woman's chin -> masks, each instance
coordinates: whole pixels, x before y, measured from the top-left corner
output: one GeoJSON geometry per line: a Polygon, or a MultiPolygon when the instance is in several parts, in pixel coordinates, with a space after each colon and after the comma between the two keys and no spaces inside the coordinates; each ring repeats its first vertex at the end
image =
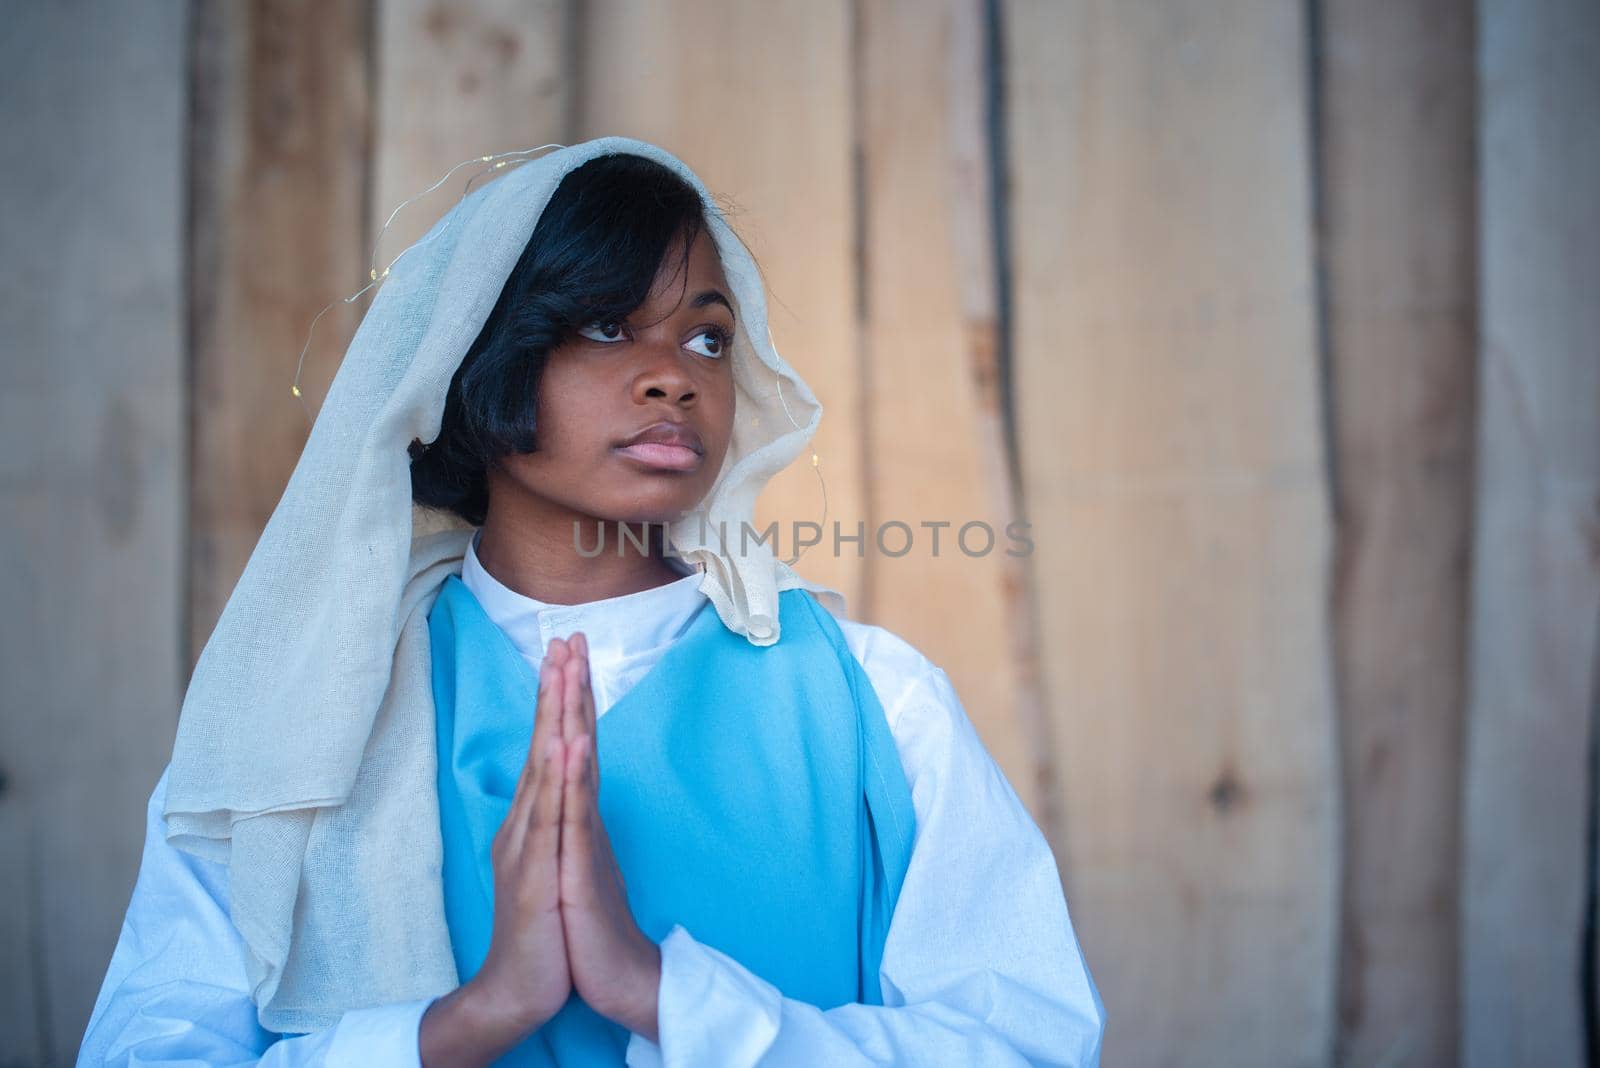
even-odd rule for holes
{"type": "Polygon", "coordinates": [[[699,501],[689,504],[677,502],[643,505],[637,503],[627,508],[603,513],[613,517],[606,522],[610,524],[652,525],[661,526],[670,525],[693,513],[699,501]]]}
{"type": "Polygon", "coordinates": [[[613,522],[641,524],[670,524],[693,514],[699,510],[705,499],[705,493],[684,493],[686,485],[666,486],[658,484],[652,486],[648,485],[633,493],[619,493],[613,498],[614,506],[591,514],[611,516],[613,522]]]}

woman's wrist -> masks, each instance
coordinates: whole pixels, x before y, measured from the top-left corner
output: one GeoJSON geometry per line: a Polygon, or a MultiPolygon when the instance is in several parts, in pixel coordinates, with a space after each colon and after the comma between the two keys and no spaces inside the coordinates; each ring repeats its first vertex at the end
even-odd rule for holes
{"type": "Polygon", "coordinates": [[[659,945],[649,940],[645,963],[613,1018],[617,1023],[655,1043],[659,1043],[659,1027],[658,1008],[662,969],[662,960],[659,945]]]}
{"type": "Polygon", "coordinates": [[[470,980],[456,990],[435,1000],[424,1013],[419,1033],[419,1050],[422,1068],[469,1067],[487,1066],[514,1047],[547,1021],[521,1019],[476,980],[470,980]]]}

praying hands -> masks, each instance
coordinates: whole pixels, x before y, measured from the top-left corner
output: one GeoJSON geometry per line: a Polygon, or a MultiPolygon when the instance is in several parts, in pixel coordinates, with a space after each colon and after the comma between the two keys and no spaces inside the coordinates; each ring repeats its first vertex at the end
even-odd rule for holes
{"type": "Polygon", "coordinates": [[[546,659],[561,676],[565,696],[560,717],[565,751],[565,781],[560,820],[560,902],[572,985],[587,1004],[602,1015],[655,1042],[661,966],[659,947],[638,928],[628,903],[624,882],[598,807],[599,769],[596,750],[597,716],[591,687],[586,637],[579,632],[570,643],[556,639],[546,659]]]}
{"type": "Polygon", "coordinates": [[[541,667],[533,738],[510,807],[491,847],[495,892],[492,941],[482,968],[463,987],[432,1004],[423,1018],[420,1043],[423,1065],[490,1063],[556,1015],[574,989],[592,1010],[653,1041],[658,1040],[657,1002],[661,971],[660,950],[636,925],[598,806],[599,770],[595,744],[597,717],[591,688],[586,638],[580,634],[551,641],[541,667]]]}

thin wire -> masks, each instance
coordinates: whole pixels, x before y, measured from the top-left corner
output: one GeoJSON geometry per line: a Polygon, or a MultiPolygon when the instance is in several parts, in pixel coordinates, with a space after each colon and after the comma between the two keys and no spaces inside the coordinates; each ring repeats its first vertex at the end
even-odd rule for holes
{"type": "MultiPolygon", "coordinates": [[[[820,470],[819,457],[813,449],[811,457],[812,466],[817,476],[823,501],[823,513],[818,525],[824,529],[829,506],[826,482],[820,470]]],[[[794,428],[799,429],[800,425],[789,408],[782,392],[782,377],[774,370],[776,385],[776,393],[785,413],[794,428]]],[[[739,235],[728,226],[727,231],[740,245],[753,262],[755,256],[739,235]]],[[[766,328],[770,350],[777,356],[777,347],[768,322],[766,328]]],[[[792,561],[786,561],[787,565],[798,563],[805,553],[801,552],[796,555],[792,561]]]]}
{"type": "MultiPolygon", "coordinates": [[[[818,525],[824,530],[828,511],[828,498],[826,484],[820,470],[819,457],[813,449],[811,457],[812,466],[817,475],[823,501],[823,513],[818,525]]],[[[792,426],[798,429],[800,425],[789,408],[782,392],[782,377],[775,373],[776,393],[786,415],[790,419],[792,426]]],[[[769,346],[776,355],[775,340],[772,335],[769,324],[767,328],[769,346]]],[[[804,554],[802,550],[790,563],[798,563],[804,554]]]]}
{"type": "Polygon", "coordinates": [[[380,273],[377,268],[378,253],[383,237],[403,208],[443,186],[460,168],[476,164],[489,164],[468,179],[460,198],[464,199],[471,191],[473,182],[484,175],[529,161],[534,153],[568,146],[552,143],[535,147],[469,158],[455,165],[428,188],[402,201],[390,214],[375,238],[369,262],[369,282],[354,294],[331,302],[312,319],[297,365],[290,393],[299,400],[310,422],[315,421],[299,385],[316,324],[324,314],[340,303],[349,304],[380,284],[407,253],[425,246],[444,232],[440,229],[402,250],[380,273]]]}

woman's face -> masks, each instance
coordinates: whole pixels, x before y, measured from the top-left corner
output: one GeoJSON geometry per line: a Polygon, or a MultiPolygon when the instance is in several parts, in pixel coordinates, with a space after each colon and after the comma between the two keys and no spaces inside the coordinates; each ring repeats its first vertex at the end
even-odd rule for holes
{"type": "Polygon", "coordinates": [[[506,456],[490,475],[491,495],[533,496],[518,503],[544,512],[551,505],[584,518],[630,523],[669,522],[696,508],[717,480],[731,437],[736,405],[730,354],[735,323],[731,295],[712,238],[702,229],[683,264],[681,236],[668,248],[647,301],[623,321],[594,323],[548,353],[537,409],[537,451],[506,456]],[[649,442],[654,436],[683,438],[689,445],[649,442]],[[646,443],[626,444],[651,428],[664,434],[645,433],[646,443]]]}

